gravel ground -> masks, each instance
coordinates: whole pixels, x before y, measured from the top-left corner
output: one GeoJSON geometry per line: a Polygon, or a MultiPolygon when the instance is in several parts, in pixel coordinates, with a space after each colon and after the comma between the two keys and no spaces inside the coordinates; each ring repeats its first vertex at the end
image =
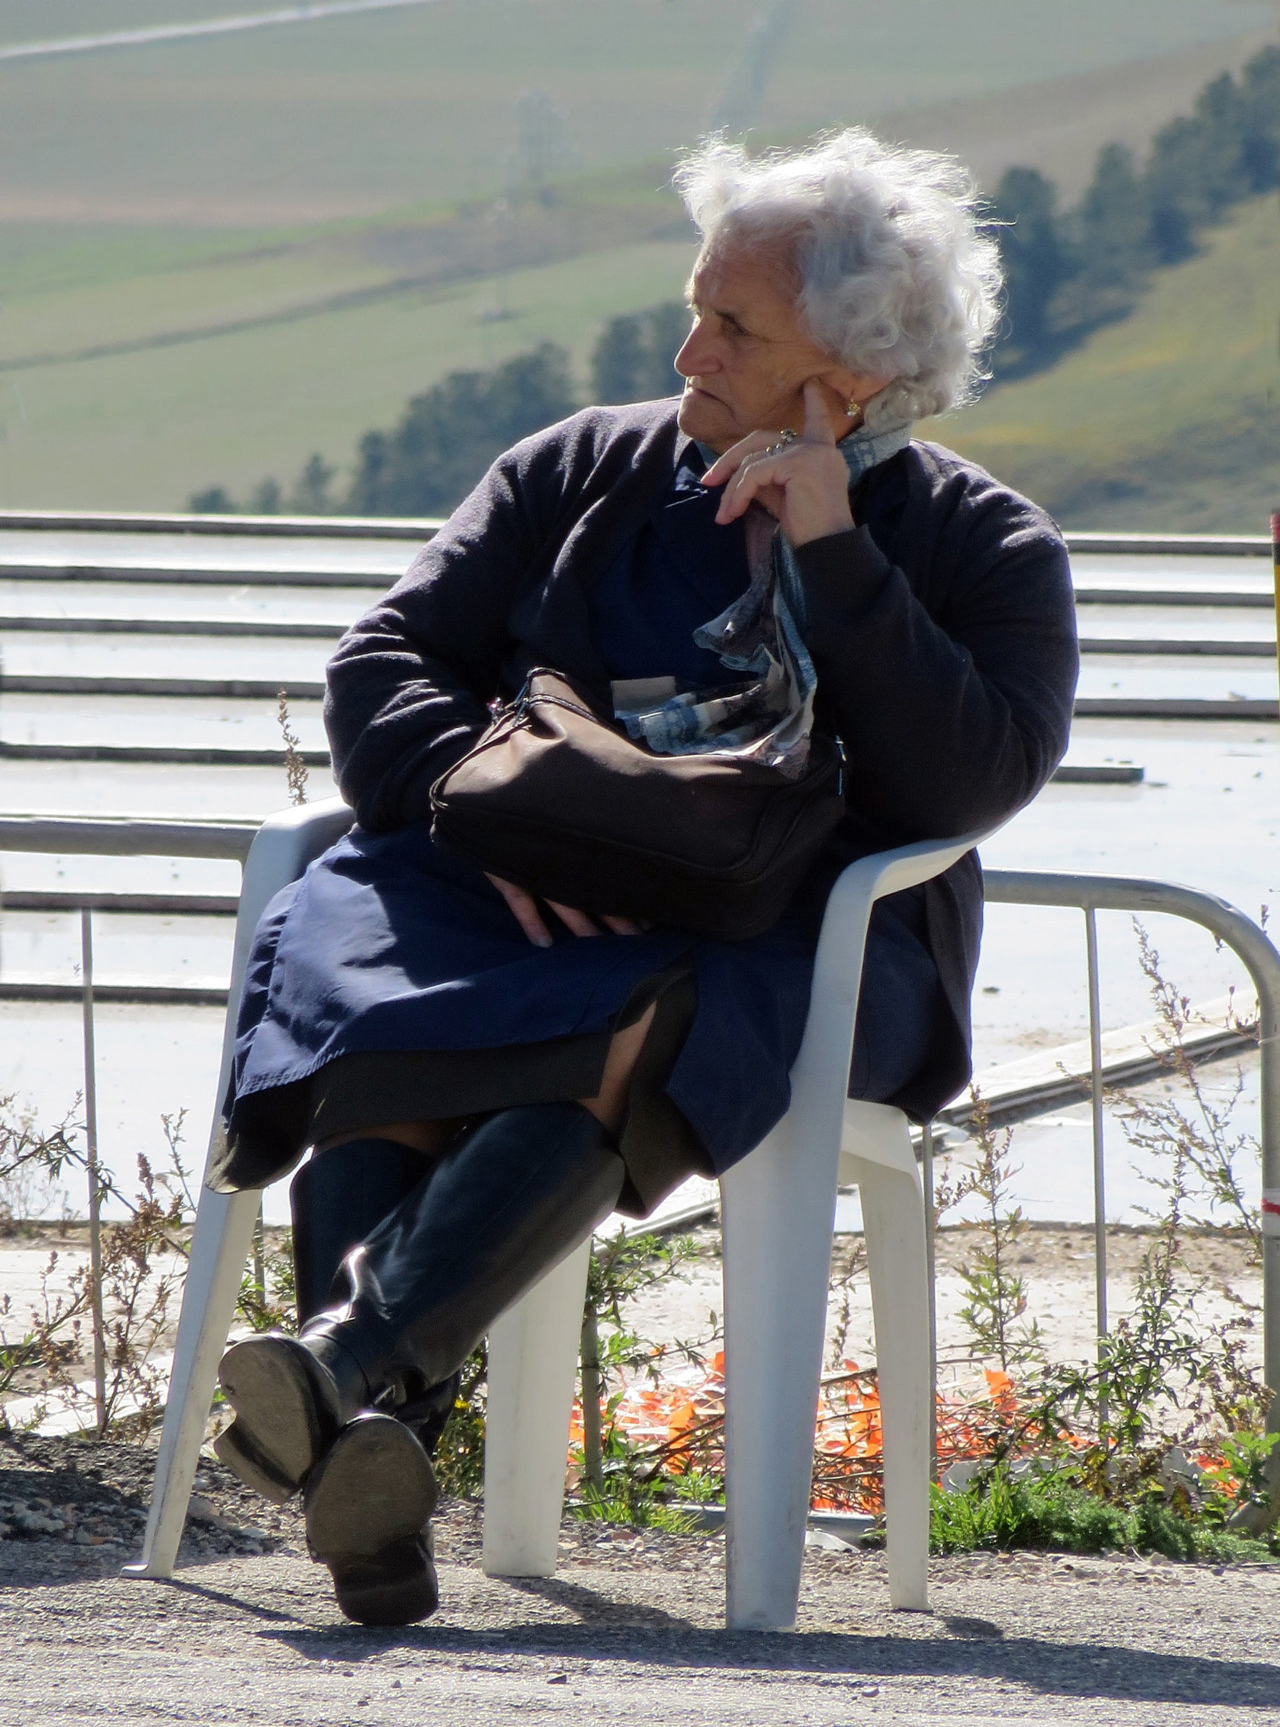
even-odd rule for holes
{"type": "Polygon", "coordinates": [[[271,1727],[504,1723],[559,1727],[571,1722],[789,1724],[1049,1722],[1114,1723],[1121,1727],[1280,1721],[1280,1570],[1220,1569],[1120,1558],[1089,1560],[1028,1555],[936,1560],[931,1615],[889,1613],[882,1555],[809,1549],[797,1634],[772,1636],[723,1631],[723,1542],[565,1522],[560,1570],[554,1580],[487,1580],[480,1571],[478,1507],[453,1501],[438,1522],[444,1607],[429,1624],[393,1632],[350,1627],[335,1610],[325,1571],[307,1560],[296,1510],[273,1508],[245,1492],[216,1462],[201,1465],[197,1506],[172,1584],[122,1580],[118,1566],[138,1549],[153,1456],[141,1446],[14,1437],[0,1450],[0,1724],[57,1727],[64,1723],[260,1723],[271,1727]]]}

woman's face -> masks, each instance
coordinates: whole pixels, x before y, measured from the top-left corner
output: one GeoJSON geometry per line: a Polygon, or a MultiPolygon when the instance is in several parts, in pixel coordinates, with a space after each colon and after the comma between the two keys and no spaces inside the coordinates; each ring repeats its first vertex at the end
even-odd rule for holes
{"type": "Polygon", "coordinates": [[[798,430],[804,423],[803,385],[813,377],[821,382],[837,439],[849,431],[854,423],[845,411],[850,399],[864,401],[888,380],[862,379],[813,342],[796,311],[790,274],[778,253],[741,246],[701,254],[690,281],[689,298],[695,324],[673,364],[686,381],[678,422],[683,431],[721,453],[752,431],[798,430]]]}

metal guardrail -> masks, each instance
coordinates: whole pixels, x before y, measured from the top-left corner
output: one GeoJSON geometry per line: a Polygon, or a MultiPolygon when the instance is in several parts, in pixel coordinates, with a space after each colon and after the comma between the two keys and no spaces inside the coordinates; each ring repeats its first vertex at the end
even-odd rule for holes
{"type": "MultiPolygon", "coordinates": [[[[1199,924],[1228,946],[1244,964],[1256,989],[1260,1010],[1263,1297],[1263,1362],[1265,1383],[1280,1393],[1280,954],[1260,926],[1226,901],[1205,891],[1149,879],[1034,871],[989,870],[985,876],[985,899],[991,903],[1081,909],[1085,924],[1093,1143],[1096,1321],[1099,1338],[1107,1331],[1105,1181],[1101,1013],[1096,920],[1098,909],[1169,914],[1199,924]]],[[[160,855],[245,860],[258,824],[243,821],[197,822],[163,818],[0,816],[0,850],[116,856],[160,855]]],[[[82,934],[82,979],[79,987],[84,1031],[86,1121],[91,1160],[97,1159],[94,1059],[92,921],[93,909],[109,910],[108,895],[78,896],[82,934]]],[[[929,1197],[932,1192],[932,1134],[924,1134],[924,1176],[929,1197]]],[[[91,1198],[91,1233],[97,1232],[96,1198],[91,1198]]],[[[931,1228],[932,1204],[925,1209],[931,1228]]],[[[1280,1395],[1272,1419],[1280,1415],[1280,1395]]]]}
{"type": "MultiPolygon", "coordinates": [[[[243,864],[259,824],[233,820],[197,822],[166,818],[140,819],[108,816],[92,818],[18,815],[0,817],[0,851],[43,852],[65,855],[196,857],[233,860],[243,864]]],[[[105,1431],[106,1409],[105,1391],[106,1351],[101,1275],[101,1207],[103,1188],[99,1172],[97,1105],[92,895],[80,902],[81,976],[80,987],[54,988],[45,999],[81,1001],[88,1210],[91,1273],[90,1292],[95,1404],[99,1432],[105,1431]]],[[[101,990],[103,1000],[128,992],[101,990]]]]}
{"type": "MultiPolygon", "coordinates": [[[[0,532],[39,530],[157,533],[254,537],[360,538],[396,540],[427,539],[442,525],[443,518],[370,518],[221,514],[181,514],[37,511],[33,512],[0,512],[0,532]]],[[[1076,531],[1064,534],[1069,550],[1082,553],[1229,556],[1272,556],[1271,539],[1255,535],[1161,535],[1076,531]]]]}
{"type": "Polygon", "coordinates": [[[1280,954],[1260,926],[1225,900],[1204,891],[1156,880],[1053,872],[989,870],[985,875],[985,899],[992,903],[1078,908],[1084,913],[1091,1056],[1091,1098],[1093,1115],[1095,1268],[1098,1333],[1107,1330],[1106,1289],[1105,1182],[1100,1002],[1096,922],[1098,909],[1167,914],[1200,924],[1230,948],[1244,964],[1258,993],[1261,1070],[1260,1122],[1263,1252],[1263,1377],[1280,1399],[1280,954]]]}
{"type": "Polygon", "coordinates": [[[443,523],[443,518],[356,518],[340,517],[254,516],[234,514],[183,514],[37,511],[33,512],[0,512],[0,531],[44,531],[187,534],[203,536],[413,540],[429,538],[443,523]]]}
{"type": "Polygon", "coordinates": [[[0,851],[65,854],[70,855],[192,857],[231,859],[244,863],[259,824],[236,818],[199,821],[180,818],[137,818],[126,816],[71,817],[22,814],[0,817],[0,851]]]}

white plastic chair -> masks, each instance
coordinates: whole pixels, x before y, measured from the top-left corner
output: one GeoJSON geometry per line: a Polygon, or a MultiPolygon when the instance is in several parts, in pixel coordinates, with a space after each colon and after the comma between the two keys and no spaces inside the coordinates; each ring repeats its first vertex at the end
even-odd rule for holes
{"type": "MultiPolygon", "coordinates": [[[[926,1609],[931,1412],[927,1265],[922,1191],[905,1114],[888,1106],[850,1101],[845,1096],[868,922],[874,901],[938,875],[986,836],[971,835],[872,855],[846,868],[830,897],[818,950],[806,1033],[792,1076],[792,1103],[784,1119],[756,1149],[722,1178],[726,1344],[727,1624],[733,1628],[788,1630],[795,1622],[808,1504],[837,1183],[859,1186],[874,1312],[884,1448],[890,1599],[896,1608],[926,1609]]],[[[490,1333],[483,1564],[489,1575],[546,1576],[555,1570],[589,1242],[582,1243],[493,1325],[490,1333]]],[[[220,1357],[232,1320],[259,1202],[256,1191],[224,1196],[204,1188],[199,1203],[143,1555],[124,1571],[140,1578],[172,1575],[220,1357]]],[[[236,935],[218,1100],[226,1093],[241,980],[254,928],[268,900],[347,829],[351,811],[335,800],[284,812],[264,822],[246,862],[236,935]]]]}

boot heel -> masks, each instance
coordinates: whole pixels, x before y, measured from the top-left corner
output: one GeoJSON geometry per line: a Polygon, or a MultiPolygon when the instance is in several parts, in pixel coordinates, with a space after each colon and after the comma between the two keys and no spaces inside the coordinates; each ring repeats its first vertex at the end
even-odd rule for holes
{"type": "Polygon", "coordinates": [[[409,1429],[391,1417],[369,1412],[348,1423],[307,1481],[304,1499],[308,1545],[314,1559],[326,1564],[332,1573],[338,1605],[346,1617],[367,1624],[409,1624],[430,1616],[439,1602],[429,1521],[439,1495],[429,1457],[409,1429]]]}

